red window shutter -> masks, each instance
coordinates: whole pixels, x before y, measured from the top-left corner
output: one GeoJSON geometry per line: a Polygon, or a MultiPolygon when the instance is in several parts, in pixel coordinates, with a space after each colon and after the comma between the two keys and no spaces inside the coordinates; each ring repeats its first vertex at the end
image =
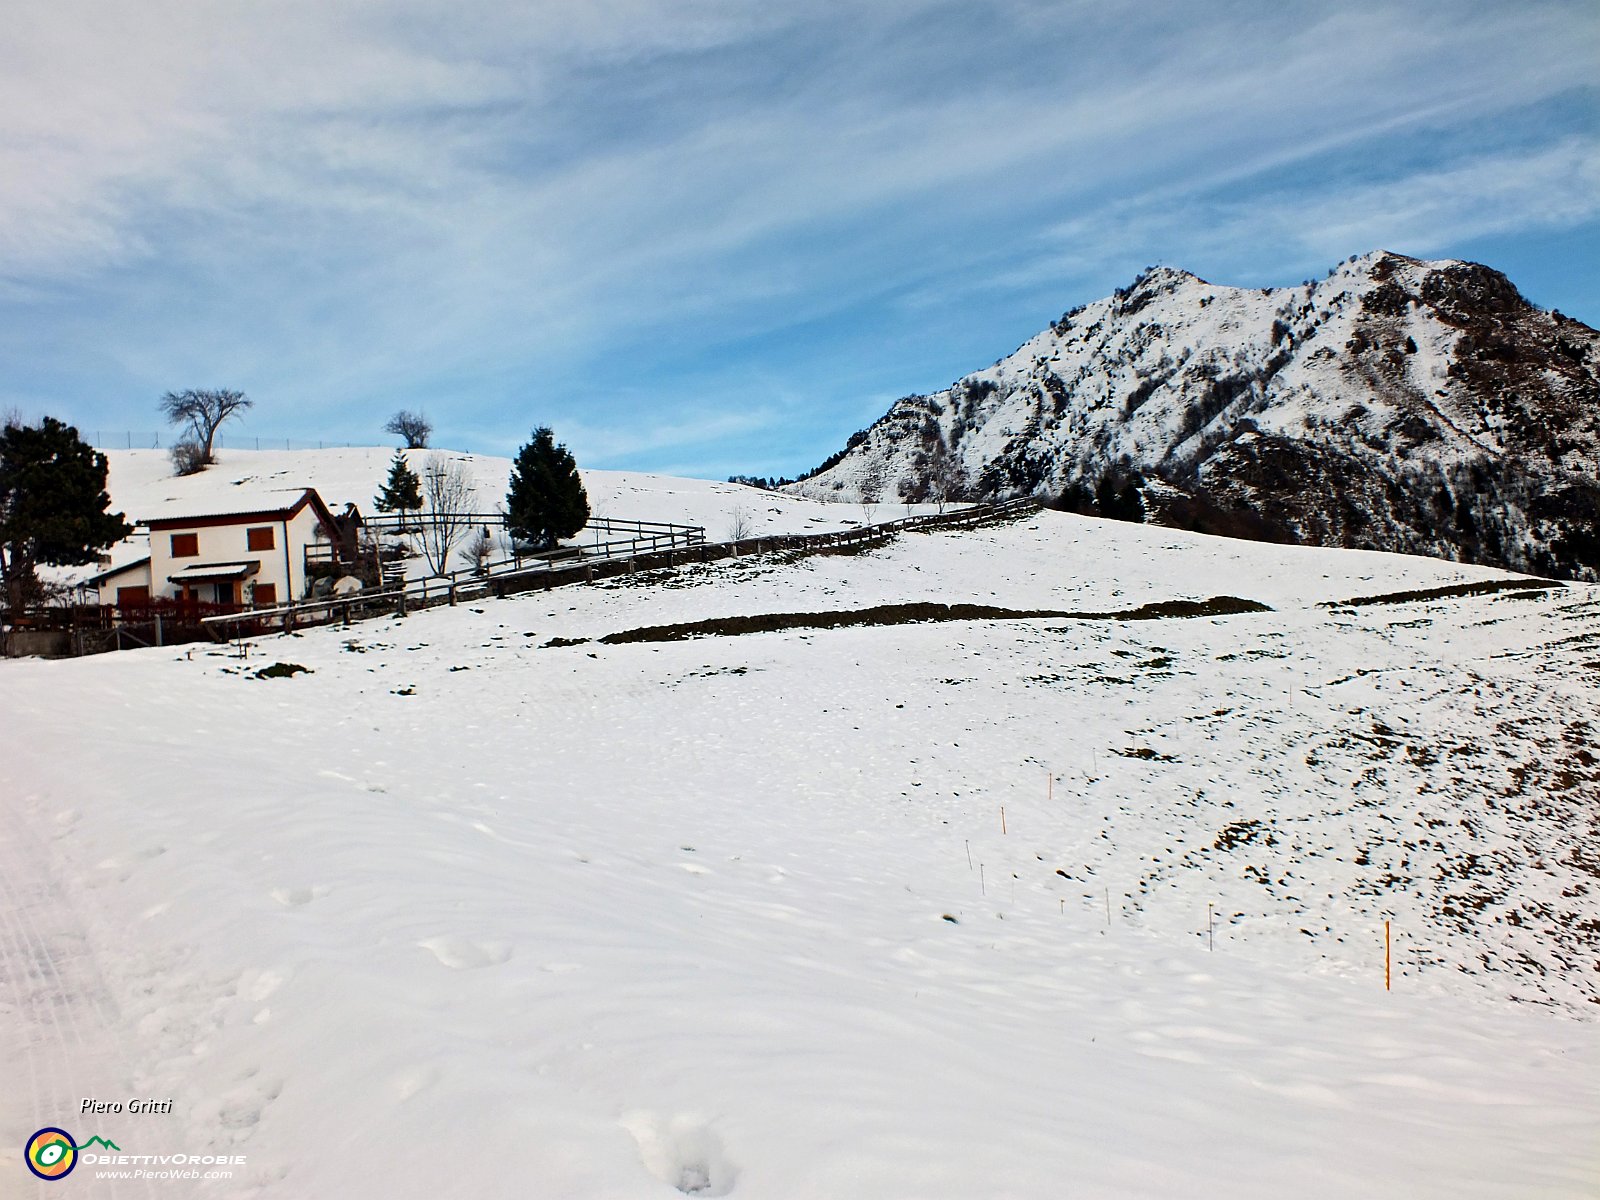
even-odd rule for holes
{"type": "Polygon", "coordinates": [[[269,551],[275,549],[275,531],[273,526],[249,528],[247,532],[247,543],[249,551],[269,551]]]}
{"type": "Polygon", "coordinates": [[[254,590],[254,601],[257,606],[262,607],[274,606],[277,602],[276,587],[274,583],[256,583],[254,590]]]}
{"type": "Polygon", "coordinates": [[[171,534],[171,554],[172,558],[193,557],[198,556],[198,534],[194,533],[171,534]]]}

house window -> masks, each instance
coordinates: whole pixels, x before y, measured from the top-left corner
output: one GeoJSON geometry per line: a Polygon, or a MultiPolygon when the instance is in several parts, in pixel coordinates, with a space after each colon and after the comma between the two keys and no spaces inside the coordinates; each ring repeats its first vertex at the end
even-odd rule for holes
{"type": "Polygon", "coordinates": [[[249,528],[247,532],[247,543],[249,551],[269,551],[275,548],[274,526],[249,528]]]}
{"type": "Polygon", "coordinates": [[[198,534],[194,533],[171,534],[171,558],[197,557],[199,553],[198,546],[198,534]]]}
{"type": "Polygon", "coordinates": [[[271,607],[277,605],[276,588],[275,583],[258,582],[254,585],[253,594],[253,602],[258,607],[271,607]]]}

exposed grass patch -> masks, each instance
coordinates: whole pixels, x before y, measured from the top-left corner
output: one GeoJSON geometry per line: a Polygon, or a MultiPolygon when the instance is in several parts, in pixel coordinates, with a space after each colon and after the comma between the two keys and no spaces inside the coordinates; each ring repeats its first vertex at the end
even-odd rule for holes
{"type": "Polygon", "coordinates": [[[1220,596],[1201,601],[1185,600],[1173,600],[1147,604],[1135,609],[1101,613],[1079,613],[1062,615],[1095,620],[1148,620],[1178,618],[1183,619],[1235,615],[1274,611],[1268,606],[1252,600],[1229,596],[1220,596]]]}
{"type": "Polygon", "coordinates": [[[1214,597],[1205,601],[1177,600],[1149,604],[1133,609],[1105,612],[1080,612],[1057,610],[1019,610],[986,605],[921,602],[885,605],[864,609],[828,612],[756,614],[640,628],[606,635],[597,640],[607,644],[681,640],[702,636],[728,636],[795,629],[828,629],[858,626],[876,626],[948,621],[1058,619],[1095,620],[1143,620],[1204,617],[1273,611],[1266,605],[1235,597],[1214,597]]]}
{"type": "Polygon", "coordinates": [[[261,668],[253,673],[254,677],[260,679],[289,678],[300,673],[312,673],[310,669],[300,664],[278,662],[266,667],[261,668]]]}
{"type": "Polygon", "coordinates": [[[1122,757],[1158,762],[1169,763],[1177,761],[1173,756],[1160,753],[1149,747],[1133,747],[1119,750],[1113,748],[1112,752],[1122,757]]]}
{"type": "MultiPolygon", "coordinates": [[[[1249,844],[1267,832],[1260,821],[1252,819],[1233,821],[1220,831],[1214,843],[1214,850],[1229,851],[1239,846],[1249,844]]],[[[1275,842],[1269,835],[1266,844],[1270,845],[1275,842]]]]}
{"type": "Polygon", "coordinates": [[[1323,602],[1319,607],[1332,608],[1408,603],[1422,601],[1489,594],[1511,591],[1519,593],[1518,598],[1535,598],[1564,587],[1559,581],[1551,581],[1530,588],[1529,579],[1495,580],[1358,597],[1340,601],[1323,602]]]}

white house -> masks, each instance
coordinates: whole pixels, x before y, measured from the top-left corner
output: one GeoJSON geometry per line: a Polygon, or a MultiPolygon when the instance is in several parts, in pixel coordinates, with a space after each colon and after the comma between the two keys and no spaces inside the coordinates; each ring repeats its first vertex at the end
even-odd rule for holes
{"type": "Polygon", "coordinates": [[[342,534],[338,523],[314,488],[238,492],[201,510],[152,514],[139,522],[149,530],[149,555],[103,571],[87,581],[98,588],[100,604],[137,607],[163,598],[237,607],[265,607],[302,598],[308,590],[307,557],[338,560],[342,534]]]}

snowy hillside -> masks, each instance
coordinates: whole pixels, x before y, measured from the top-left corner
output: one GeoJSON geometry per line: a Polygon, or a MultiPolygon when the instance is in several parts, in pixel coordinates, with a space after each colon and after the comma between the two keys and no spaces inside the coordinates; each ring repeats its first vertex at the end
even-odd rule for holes
{"type": "MultiPolygon", "coordinates": [[[[223,450],[212,468],[191,476],[175,477],[167,452],[156,450],[106,450],[111,508],[136,523],[154,518],[226,511],[237,497],[313,486],[336,513],[352,502],[369,517],[389,470],[393,449],[367,447],[293,451],[223,450]]],[[[582,471],[593,517],[702,526],[711,541],[726,540],[740,527],[748,537],[848,529],[867,522],[860,505],[763,491],[740,485],[635,472],[582,471]]],[[[511,465],[510,459],[445,451],[436,452],[463,465],[474,485],[472,505],[489,514],[503,509],[511,465]]],[[[129,562],[149,554],[147,534],[137,528],[133,536],[108,551],[112,566],[129,562]]],[[[75,584],[103,568],[92,566],[77,568],[46,568],[44,573],[54,584],[75,584]]],[[[875,509],[877,519],[931,509],[931,505],[875,509]]],[[[421,474],[433,450],[408,451],[410,467],[421,474]]],[[[419,557],[412,564],[413,573],[427,573],[426,563],[419,557]]],[[[580,531],[577,542],[591,537],[580,531]]],[[[468,565],[465,557],[452,565],[468,565]]]]}
{"type": "MultiPolygon", "coordinates": [[[[909,534],[873,552],[798,559],[748,557],[261,641],[244,661],[220,646],[0,664],[0,1022],[0,1194],[7,1196],[494,1197],[970,1200],[974,1197],[1591,1197],[1600,1189],[1599,868],[1600,588],[1550,586],[1435,560],[1246,542],[1048,512],[975,532],[909,534]],[[179,1184],[97,1178],[90,1164],[60,1187],[27,1176],[19,1147],[44,1124],[113,1139],[126,1153],[245,1155],[232,1179],[179,1184]],[[922,601],[1102,615],[819,628],[822,616],[922,601]],[[614,640],[645,627],[757,613],[791,613],[782,631],[686,640],[614,640]],[[169,1116],[78,1116],[81,1097],[172,1097],[169,1116]],[[1255,611],[1182,619],[1149,605],[1225,596],[1254,602],[1255,611]],[[1393,990],[1384,990],[1384,921],[1391,921],[1393,990]]],[[[653,520],[709,516],[718,485],[616,478],[618,509],[649,493],[653,520]]],[[[774,521],[824,515],[786,499],[774,521]]]]}
{"type": "MultiPolygon", "coordinates": [[[[387,475],[394,450],[373,447],[298,451],[219,450],[217,465],[196,475],[175,478],[166,452],[155,450],[107,450],[112,507],[136,521],[163,514],[205,511],[237,489],[315,487],[335,512],[352,502],[368,515],[387,475]]],[[[753,536],[851,527],[862,521],[859,507],[766,492],[738,485],[633,472],[583,470],[582,474],[594,516],[701,525],[712,540],[723,538],[734,511],[746,510],[753,536]]],[[[476,503],[486,513],[504,505],[511,465],[510,459],[445,451],[418,450],[407,452],[412,469],[421,473],[431,453],[462,463],[475,485],[476,503]]]]}
{"type": "Polygon", "coordinates": [[[958,466],[964,487],[978,495],[1038,494],[1053,498],[1076,486],[1091,492],[1104,478],[1141,477],[1152,520],[1175,526],[1285,541],[1419,553],[1569,578],[1600,580],[1600,335],[1577,321],[1530,307],[1505,277],[1476,263],[1424,262],[1380,251],[1345,263],[1322,280],[1291,288],[1252,290],[1212,285],[1178,269],[1153,268],[1122,292],[1071,312],[1006,358],[937,394],[904,398],[853,443],[839,463],[791,489],[803,495],[852,497],[867,489],[892,498],[905,486],[958,466]]]}

